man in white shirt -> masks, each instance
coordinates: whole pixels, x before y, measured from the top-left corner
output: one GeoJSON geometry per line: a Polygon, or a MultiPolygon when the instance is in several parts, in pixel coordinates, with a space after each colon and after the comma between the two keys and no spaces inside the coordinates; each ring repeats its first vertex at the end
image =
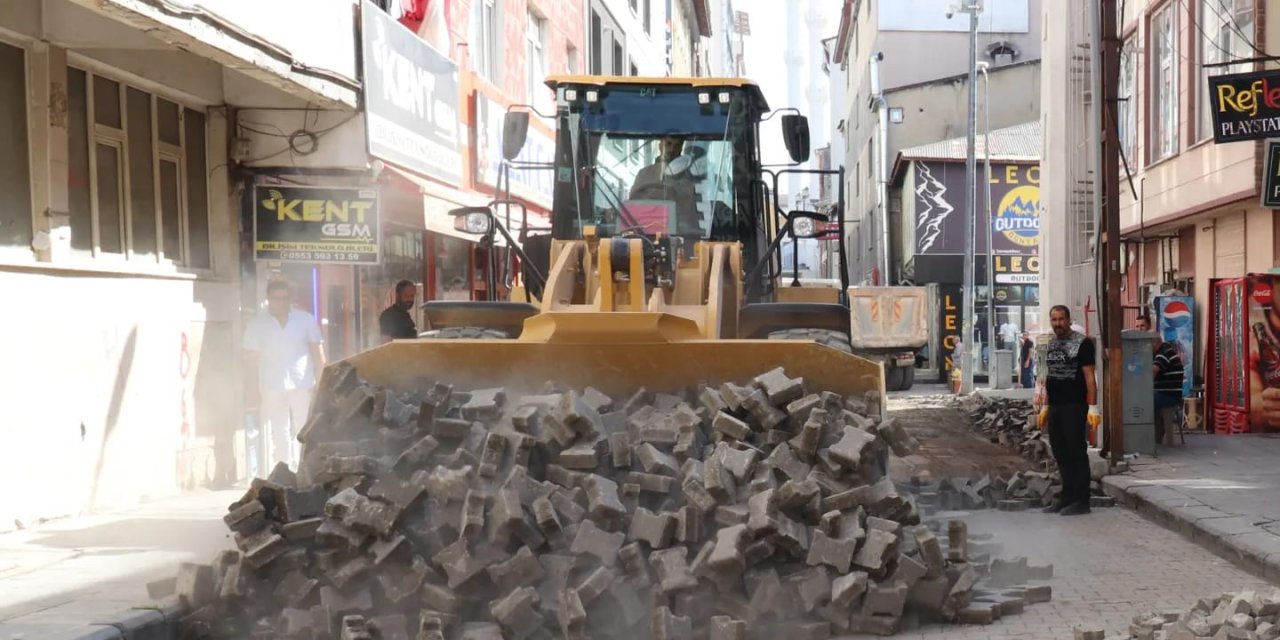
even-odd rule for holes
{"type": "Polygon", "coordinates": [[[306,421],[317,374],[325,365],[321,334],[314,316],[291,306],[291,289],[286,282],[274,281],[267,287],[267,308],[251,321],[246,328],[242,343],[248,361],[247,371],[256,372],[257,380],[258,400],[262,430],[270,449],[267,458],[274,465],[284,461],[296,470],[300,459],[300,448],[296,435],[306,421]]]}

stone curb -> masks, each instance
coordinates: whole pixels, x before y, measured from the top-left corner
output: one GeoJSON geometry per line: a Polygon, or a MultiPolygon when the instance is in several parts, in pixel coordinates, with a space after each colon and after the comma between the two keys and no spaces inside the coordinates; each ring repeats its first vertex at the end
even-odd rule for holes
{"type": "Polygon", "coordinates": [[[178,636],[177,620],[187,609],[174,600],[154,606],[136,607],[122,611],[108,620],[94,622],[83,628],[59,633],[51,636],[39,636],[41,640],[175,640],[178,636]]]}
{"type": "Polygon", "coordinates": [[[1105,493],[1124,505],[1166,528],[1179,533],[1192,541],[1260,578],[1280,584],[1280,535],[1273,534],[1256,524],[1257,518],[1225,512],[1179,492],[1175,489],[1124,475],[1107,475],[1101,481],[1105,493]]]}

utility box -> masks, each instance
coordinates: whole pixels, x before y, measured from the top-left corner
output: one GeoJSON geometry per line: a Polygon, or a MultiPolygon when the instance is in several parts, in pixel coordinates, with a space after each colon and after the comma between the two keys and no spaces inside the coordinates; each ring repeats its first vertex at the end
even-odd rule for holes
{"type": "Polygon", "coordinates": [[[995,382],[994,389],[1008,389],[1012,387],[1012,377],[1011,373],[1014,369],[1015,362],[1014,357],[1014,351],[1005,349],[999,349],[994,351],[994,358],[991,369],[991,373],[994,377],[995,382]]]}
{"type": "Polygon", "coordinates": [[[1125,454],[1136,453],[1154,456],[1156,452],[1154,403],[1153,352],[1155,333],[1132,330],[1124,330],[1121,335],[1122,383],[1123,402],[1122,407],[1125,454]]]}

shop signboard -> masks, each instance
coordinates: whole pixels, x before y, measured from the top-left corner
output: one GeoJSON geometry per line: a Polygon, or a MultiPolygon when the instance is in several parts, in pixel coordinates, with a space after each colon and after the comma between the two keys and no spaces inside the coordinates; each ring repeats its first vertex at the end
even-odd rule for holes
{"type": "Polygon", "coordinates": [[[1272,209],[1280,209],[1280,140],[1267,140],[1264,157],[1264,170],[1261,188],[1261,207],[1272,209]]]}
{"type": "Polygon", "coordinates": [[[456,185],[462,181],[462,159],[458,137],[459,73],[455,63],[368,0],[363,0],[361,8],[363,75],[368,154],[414,172],[456,185]]]}
{"type": "Polygon", "coordinates": [[[939,346],[943,373],[949,373],[955,366],[952,356],[962,330],[962,318],[961,307],[963,300],[961,287],[953,285],[940,285],[937,290],[940,301],[938,308],[940,313],[939,330],[940,337],[939,346]]]}
{"type": "MultiPolygon", "coordinates": [[[[995,255],[1037,255],[1038,251],[1041,212],[1040,199],[1040,169],[1038,164],[992,163],[991,199],[996,205],[989,214],[986,202],[986,187],[980,183],[977,190],[978,230],[975,245],[975,254],[986,254],[989,245],[995,255]]],[[[917,255],[964,255],[965,187],[966,168],[964,162],[916,161],[916,214],[915,241],[917,255]]],[[[980,177],[986,173],[980,169],[980,177]]]]}
{"type": "Polygon", "coordinates": [[[1170,342],[1176,345],[1184,367],[1183,397],[1190,397],[1194,386],[1195,354],[1194,346],[1195,342],[1194,313],[1195,303],[1193,296],[1158,296],[1153,300],[1156,313],[1156,330],[1166,342],[1170,342]]]}
{"type": "Polygon", "coordinates": [[[253,192],[254,204],[254,255],[256,260],[291,262],[375,265],[380,263],[381,232],[378,190],[352,187],[325,187],[270,185],[255,185],[253,192]]]}
{"type": "MultiPolygon", "coordinates": [[[[529,203],[549,210],[552,205],[554,190],[554,172],[552,168],[518,166],[527,163],[541,163],[550,164],[554,162],[555,143],[552,137],[533,124],[536,115],[531,114],[531,123],[525,143],[515,161],[508,171],[511,194],[529,203]]],[[[502,162],[502,135],[504,116],[506,108],[480,91],[476,91],[474,95],[477,121],[475,129],[477,182],[498,189],[502,162]]]]}
{"type": "Polygon", "coordinates": [[[1280,136],[1280,70],[1218,75],[1208,78],[1208,90],[1214,127],[1214,142],[1219,143],[1259,140],[1280,136]]]}
{"type": "Polygon", "coordinates": [[[996,285],[1038,285],[1040,274],[1040,256],[1002,255],[996,255],[991,257],[993,275],[996,285]]]}

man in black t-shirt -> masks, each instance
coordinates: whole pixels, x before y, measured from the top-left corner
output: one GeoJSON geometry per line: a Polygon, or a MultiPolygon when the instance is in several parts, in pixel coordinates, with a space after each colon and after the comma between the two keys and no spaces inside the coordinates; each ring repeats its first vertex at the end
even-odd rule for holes
{"type": "Polygon", "coordinates": [[[1047,421],[1051,448],[1058,465],[1063,485],[1059,501],[1046,508],[1044,512],[1077,515],[1090,512],[1090,468],[1087,456],[1087,425],[1089,406],[1096,404],[1095,347],[1089,338],[1071,328],[1070,309],[1061,305],[1051,308],[1050,319],[1055,336],[1049,343],[1046,355],[1045,388],[1048,407],[1047,421]]]}
{"type": "Polygon", "coordinates": [[[380,333],[385,343],[395,339],[413,339],[419,337],[415,322],[408,312],[413,307],[416,296],[416,289],[414,284],[407,280],[401,280],[395,287],[396,301],[381,313],[379,319],[380,333]]]}

